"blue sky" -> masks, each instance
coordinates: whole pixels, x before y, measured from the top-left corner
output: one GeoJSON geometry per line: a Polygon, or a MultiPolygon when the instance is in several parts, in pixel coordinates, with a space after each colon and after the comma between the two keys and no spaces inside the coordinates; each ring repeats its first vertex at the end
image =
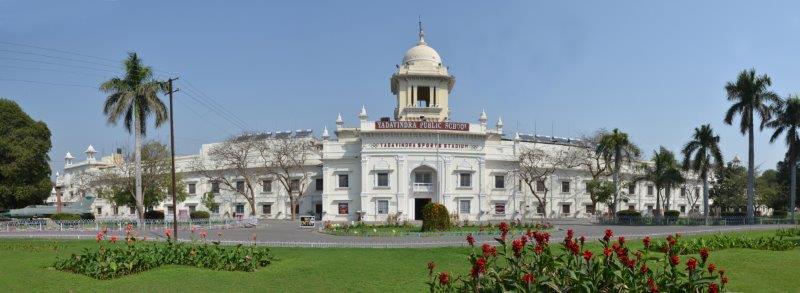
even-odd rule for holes
{"type": "MultiPolygon", "coordinates": [[[[95,87],[113,75],[127,51],[135,51],[165,79],[171,73],[181,76],[176,106],[176,144],[180,154],[196,153],[202,143],[219,141],[242,130],[229,119],[249,130],[266,131],[312,128],[318,135],[326,124],[331,129],[338,112],[352,125],[362,104],[373,118],[391,116],[395,101],[389,90],[389,78],[405,51],[416,43],[417,17],[422,15],[428,43],[437,50],[458,80],[450,100],[454,120],[474,122],[484,107],[493,123],[501,115],[509,133],[516,131],[574,137],[603,128],[622,128],[648,155],[661,144],[676,152],[699,124],[710,123],[720,135],[726,160],[737,154],[746,160],[747,139],[721,120],[729,104],[725,99],[724,84],[734,79],[740,70],[753,67],[772,76],[773,90],[782,96],[800,92],[800,3],[793,1],[541,1],[505,1],[496,4],[483,1],[287,1],[283,4],[242,1],[0,1],[0,96],[17,101],[32,117],[46,121],[53,134],[52,162],[58,171],[67,150],[80,159],[89,143],[106,155],[116,147],[132,145],[132,138],[119,126],[107,125],[101,111],[104,96],[95,87]],[[223,118],[197,99],[208,103],[209,98],[238,118],[223,118]],[[8,42],[46,48],[51,50],[15,45],[8,42]]],[[[769,145],[767,132],[756,134],[756,164],[771,169],[784,153],[783,142],[769,145]]],[[[149,138],[167,141],[167,127],[150,131],[149,138]]]]}

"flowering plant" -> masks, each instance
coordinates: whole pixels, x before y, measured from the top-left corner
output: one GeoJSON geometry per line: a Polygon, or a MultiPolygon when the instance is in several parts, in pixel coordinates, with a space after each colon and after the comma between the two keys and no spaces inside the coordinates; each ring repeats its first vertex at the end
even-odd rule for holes
{"type": "Polygon", "coordinates": [[[628,248],[626,239],[620,236],[614,241],[613,230],[606,230],[600,241],[603,253],[595,253],[586,248],[586,238],[582,236],[576,238],[572,230],[568,230],[565,239],[557,244],[551,243],[549,232],[529,231],[518,238],[508,238],[508,225],[501,224],[499,228],[501,233],[496,245],[484,244],[478,248],[474,247],[474,238],[468,236],[467,241],[473,249],[468,258],[471,268],[468,274],[457,276],[447,272],[435,272],[435,263],[428,263],[430,292],[505,292],[509,291],[524,292],[554,291],[559,292],[706,292],[717,292],[726,286],[728,279],[724,272],[708,261],[708,249],[702,250],[701,259],[689,258],[682,261],[675,248],[679,236],[667,236],[668,245],[663,255],[651,254],[647,251],[652,241],[648,236],[641,241],[646,249],[634,251],[628,248]]]}

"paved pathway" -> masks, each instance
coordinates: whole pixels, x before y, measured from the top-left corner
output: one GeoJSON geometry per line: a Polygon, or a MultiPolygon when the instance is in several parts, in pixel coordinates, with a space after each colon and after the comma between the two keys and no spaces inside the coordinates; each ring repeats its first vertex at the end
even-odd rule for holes
{"type": "MultiPolygon", "coordinates": [[[[278,220],[265,220],[260,222],[258,226],[251,228],[239,228],[212,230],[208,231],[208,240],[220,240],[224,243],[252,243],[254,234],[258,244],[273,246],[296,247],[371,247],[375,248],[463,246],[467,244],[463,235],[415,236],[338,236],[321,233],[314,229],[299,228],[296,222],[278,220]]],[[[624,236],[632,239],[639,238],[649,235],[654,237],[677,233],[686,234],[698,234],[731,231],[762,230],[784,228],[793,225],[710,226],[620,226],[592,224],[584,221],[564,221],[555,223],[555,229],[551,231],[552,239],[563,238],[566,233],[566,229],[573,229],[576,236],[585,236],[589,239],[596,239],[602,237],[606,229],[613,229],[615,236],[624,236]]],[[[19,237],[42,238],[54,238],[91,239],[96,235],[96,231],[22,231],[18,232],[0,232],[0,238],[15,238],[19,237]]],[[[163,239],[163,229],[155,229],[146,231],[141,234],[151,239],[163,239]]],[[[478,242],[493,242],[493,236],[476,236],[478,242]]],[[[188,240],[191,236],[189,231],[183,230],[179,233],[181,240],[188,240]]],[[[122,235],[122,231],[108,231],[112,235],[122,235]]]]}

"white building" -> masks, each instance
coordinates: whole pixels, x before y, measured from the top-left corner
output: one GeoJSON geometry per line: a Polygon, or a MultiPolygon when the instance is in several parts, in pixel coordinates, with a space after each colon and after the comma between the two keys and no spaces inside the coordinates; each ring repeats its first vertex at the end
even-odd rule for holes
{"type": "MultiPolygon", "coordinates": [[[[455,84],[455,78],[451,75],[437,52],[426,43],[420,30],[418,43],[406,52],[401,63],[391,78],[391,90],[397,103],[392,118],[371,119],[363,106],[355,121],[346,123],[340,114],[336,120],[335,137],[330,137],[327,127],[320,138],[314,138],[309,131],[274,133],[269,136],[308,136],[323,147],[319,158],[309,162],[309,181],[307,195],[301,199],[298,213],[313,214],[324,220],[339,221],[384,221],[392,214],[408,220],[419,219],[421,207],[430,202],[442,203],[462,220],[481,221],[540,217],[545,208],[549,217],[582,217],[607,210],[605,204],[599,204],[594,212],[584,183],[591,179],[586,170],[579,167],[558,170],[535,187],[549,189],[547,206],[539,207],[537,201],[515,176],[520,153],[524,148],[541,148],[549,152],[582,147],[579,140],[564,138],[518,134],[505,135],[501,117],[491,126],[485,111],[479,114],[475,123],[450,121],[449,96],[455,84]]],[[[202,194],[213,191],[220,195],[215,198],[220,207],[211,212],[218,216],[232,216],[236,214],[250,214],[250,208],[245,199],[224,190],[188,169],[189,162],[207,155],[213,144],[203,145],[199,154],[178,157],[176,163],[187,185],[189,197],[177,207],[182,212],[207,209],[200,200],[202,194]]],[[[256,198],[255,216],[262,218],[288,218],[291,214],[289,201],[280,185],[265,177],[256,198]]],[[[657,201],[652,183],[639,181],[632,185],[619,188],[624,199],[618,209],[653,210],[657,201]]],[[[72,155],[67,154],[64,174],[57,179],[66,186],[65,193],[76,193],[74,184],[70,182],[79,172],[110,166],[114,156],[95,161],[95,151],[89,146],[86,162],[72,164],[72,155]]],[[[699,210],[703,200],[696,200],[702,184],[694,179],[690,184],[672,190],[670,207],[687,215],[692,210],[699,210]]],[[[97,217],[131,216],[132,208],[114,208],[101,199],[94,203],[97,217]]],[[[168,203],[163,203],[158,209],[164,209],[168,203]]]]}

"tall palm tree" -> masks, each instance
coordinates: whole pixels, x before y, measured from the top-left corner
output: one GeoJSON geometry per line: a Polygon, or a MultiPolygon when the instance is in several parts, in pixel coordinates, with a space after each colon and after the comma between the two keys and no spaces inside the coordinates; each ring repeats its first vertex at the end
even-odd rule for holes
{"type": "Polygon", "coordinates": [[[771,104],[781,100],[776,94],[768,89],[771,85],[771,78],[766,75],[757,76],[754,69],[744,70],[738,75],[736,82],[728,82],[725,87],[727,94],[727,99],[733,103],[726,113],[724,122],[731,126],[736,115],[741,115],[739,128],[742,134],[748,133],[748,142],[749,146],[748,153],[747,204],[747,212],[748,222],[753,223],[754,219],[754,183],[755,179],[754,162],[754,131],[755,115],[758,115],[761,120],[759,129],[763,129],[766,123],[770,120],[771,112],[771,104]]]}
{"type": "Polygon", "coordinates": [[[601,153],[607,163],[613,162],[613,188],[614,192],[612,198],[611,212],[615,214],[617,209],[619,189],[619,174],[623,163],[629,163],[640,156],[640,149],[629,139],[628,134],[620,131],[617,127],[611,132],[603,134],[596,148],[596,152],[601,153]]]}
{"type": "Polygon", "coordinates": [[[709,215],[708,190],[708,181],[709,171],[723,167],[724,161],[719,146],[720,137],[714,134],[710,124],[706,124],[694,129],[694,133],[691,140],[685,144],[682,150],[683,156],[683,170],[691,170],[700,175],[703,183],[703,210],[705,223],[708,224],[709,215]]]}
{"type": "Polygon", "coordinates": [[[774,108],[774,119],[768,122],[766,126],[775,129],[769,141],[773,144],[779,137],[785,133],[785,142],[788,148],[786,158],[791,171],[790,186],[790,204],[789,208],[791,213],[791,218],[794,219],[794,212],[796,204],[796,172],[797,168],[796,164],[798,155],[800,152],[800,97],[794,96],[784,101],[777,103],[774,108]]]}
{"type": "Polygon", "coordinates": [[[111,78],[100,85],[100,90],[108,95],[104,103],[103,112],[110,124],[116,124],[119,120],[123,120],[124,126],[127,131],[134,134],[135,138],[135,196],[137,212],[141,219],[144,212],[142,188],[142,174],[141,159],[142,139],[146,132],[147,119],[154,115],[155,124],[157,128],[169,119],[166,107],[157,94],[165,91],[165,83],[154,79],[151,68],[143,65],[141,60],[136,53],[130,52],[127,59],[123,62],[125,70],[124,76],[111,78]]]}
{"type": "MultiPolygon", "coordinates": [[[[643,164],[642,168],[645,174],[640,179],[652,182],[655,186],[657,198],[656,206],[658,210],[655,216],[660,217],[662,208],[661,195],[661,189],[665,187],[669,188],[683,181],[683,178],[679,170],[677,161],[673,153],[662,146],[659,150],[653,152],[652,162],[643,164]]],[[[664,206],[669,206],[665,204],[664,206]]]]}

